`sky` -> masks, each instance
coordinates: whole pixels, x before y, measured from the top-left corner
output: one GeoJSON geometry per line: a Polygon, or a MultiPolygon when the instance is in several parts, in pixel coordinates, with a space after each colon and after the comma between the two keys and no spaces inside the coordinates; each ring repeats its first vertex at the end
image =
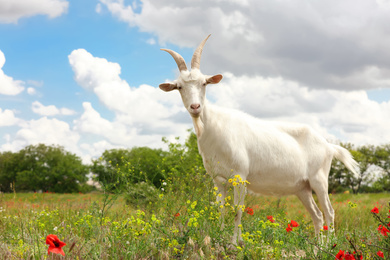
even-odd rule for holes
{"type": "Polygon", "coordinates": [[[307,123],[331,142],[349,142],[359,146],[370,144],[378,145],[390,142],[390,0],[336,0],[322,1],[300,0],[293,1],[265,0],[59,0],[0,0],[0,152],[7,151],[17,152],[26,146],[40,143],[63,146],[66,150],[78,155],[88,164],[108,149],[140,147],[163,148],[162,136],[174,141],[176,136],[183,140],[188,136],[188,130],[193,128],[191,119],[184,107],[177,91],[166,93],[158,88],[158,84],[175,80],[178,75],[177,65],[169,54],[159,49],[166,48],[179,52],[189,64],[195,47],[210,33],[211,35],[202,52],[201,71],[207,75],[221,74],[225,77],[219,84],[207,86],[207,98],[217,105],[238,109],[264,120],[307,123]]]}

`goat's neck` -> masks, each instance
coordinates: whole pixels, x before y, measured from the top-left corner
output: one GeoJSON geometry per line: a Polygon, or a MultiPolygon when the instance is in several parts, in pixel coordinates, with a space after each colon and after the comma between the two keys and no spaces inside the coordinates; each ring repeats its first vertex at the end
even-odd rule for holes
{"type": "Polygon", "coordinates": [[[192,117],[192,119],[195,130],[198,140],[200,139],[204,131],[205,125],[207,123],[208,109],[207,100],[205,100],[203,109],[199,117],[192,117]]]}

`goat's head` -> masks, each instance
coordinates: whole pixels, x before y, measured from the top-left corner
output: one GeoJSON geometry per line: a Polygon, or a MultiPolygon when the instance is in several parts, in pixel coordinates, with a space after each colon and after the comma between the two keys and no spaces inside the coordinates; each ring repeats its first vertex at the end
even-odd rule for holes
{"type": "Polygon", "coordinates": [[[195,51],[192,58],[191,63],[191,71],[188,71],[186,64],[182,56],[176,52],[171,50],[165,49],[160,49],[170,53],[175,60],[180,71],[180,77],[172,83],[163,83],[159,85],[160,89],[161,89],[167,92],[176,89],[180,92],[184,105],[192,117],[196,118],[200,116],[201,113],[204,106],[205,94],[205,88],[207,84],[214,84],[219,83],[222,78],[222,75],[207,76],[203,75],[200,71],[200,61],[203,47],[210,35],[204,39],[195,51]]]}

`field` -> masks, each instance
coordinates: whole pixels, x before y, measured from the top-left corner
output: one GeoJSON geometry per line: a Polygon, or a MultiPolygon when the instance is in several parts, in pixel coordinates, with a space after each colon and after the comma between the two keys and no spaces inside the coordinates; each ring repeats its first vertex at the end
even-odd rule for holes
{"type": "Polygon", "coordinates": [[[169,181],[165,190],[160,192],[156,201],[146,203],[142,206],[128,206],[123,195],[97,193],[81,194],[27,193],[0,194],[0,259],[282,259],[335,259],[336,254],[341,251],[364,255],[364,259],[382,259],[376,253],[382,250],[385,259],[389,259],[389,237],[378,232],[379,219],[388,222],[390,194],[341,194],[331,195],[331,201],[336,213],[335,226],[335,236],[327,234],[326,230],[322,231],[323,242],[316,240],[310,217],[296,197],[283,197],[280,201],[272,197],[256,197],[247,195],[245,207],[253,209],[253,216],[247,209],[243,216],[242,229],[244,245],[234,246],[230,242],[233,231],[234,208],[227,199],[224,208],[226,215],[224,219],[225,227],[221,232],[220,206],[216,205],[213,198],[219,192],[211,186],[210,192],[205,192],[205,187],[196,189],[184,197],[183,193],[169,192],[169,181]],[[50,234],[55,234],[67,244],[64,248],[65,256],[48,254],[45,237],[50,234]],[[300,224],[290,232],[285,231],[291,219],[300,224]],[[378,215],[370,212],[375,206],[379,209],[378,215]],[[273,216],[274,224],[266,216],[273,216]]]}

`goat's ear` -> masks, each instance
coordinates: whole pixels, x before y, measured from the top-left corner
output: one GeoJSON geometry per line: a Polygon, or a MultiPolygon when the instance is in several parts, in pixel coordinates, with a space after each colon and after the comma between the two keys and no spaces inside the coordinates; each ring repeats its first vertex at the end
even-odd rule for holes
{"type": "Polygon", "coordinates": [[[222,80],[223,76],[220,74],[216,74],[218,75],[215,75],[211,77],[208,78],[207,81],[208,84],[216,84],[220,82],[222,80]]]}
{"type": "Polygon", "coordinates": [[[176,84],[168,83],[163,83],[159,85],[159,88],[164,91],[167,92],[171,91],[177,88],[177,85],[176,84]]]}

